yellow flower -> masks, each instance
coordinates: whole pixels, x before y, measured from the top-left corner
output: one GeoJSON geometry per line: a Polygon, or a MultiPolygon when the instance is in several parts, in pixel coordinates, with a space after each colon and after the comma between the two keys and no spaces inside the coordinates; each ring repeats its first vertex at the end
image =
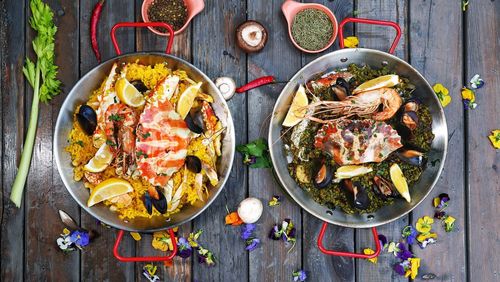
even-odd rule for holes
{"type": "Polygon", "coordinates": [[[432,225],[434,222],[433,218],[432,218],[428,216],[424,216],[424,217],[418,219],[416,226],[417,231],[418,231],[425,234],[429,233],[432,227],[432,225]]]}
{"type": "Polygon", "coordinates": [[[437,234],[435,233],[427,233],[425,234],[421,234],[417,236],[417,240],[420,242],[424,242],[426,240],[430,238],[437,239],[437,234]]]}
{"type": "Polygon", "coordinates": [[[410,264],[410,269],[407,270],[405,274],[405,277],[407,277],[411,276],[411,279],[415,279],[418,274],[418,270],[420,266],[420,258],[409,258],[410,264]]]}
{"type": "Polygon", "coordinates": [[[165,231],[154,232],[153,237],[152,244],[153,248],[157,249],[162,251],[173,250],[173,245],[169,234],[165,231]]]}
{"type": "Polygon", "coordinates": [[[356,48],[358,46],[359,42],[358,38],[355,36],[350,36],[346,38],[344,38],[344,46],[347,48],[356,48]]]}
{"type": "Polygon", "coordinates": [[[469,100],[471,103],[475,101],[475,94],[472,90],[465,87],[463,87],[461,91],[462,99],[467,100],[469,100]]]}
{"type": "MultiPolygon", "coordinates": [[[[370,248],[365,248],[363,251],[364,254],[366,255],[370,255],[375,253],[375,251],[370,248]]],[[[377,263],[377,259],[379,258],[375,257],[371,259],[368,259],[370,262],[375,264],[377,263]]]]}
{"type": "Polygon", "coordinates": [[[441,103],[443,107],[445,107],[452,101],[451,96],[449,96],[449,92],[448,89],[441,84],[439,83],[438,83],[433,86],[433,89],[441,103]]]}
{"type": "Polygon", "coordinates": [[[500,130],[496,129],[498,130],[493,130],[489,136],[488,137],[490,140],[495,149],[500,149],[500,130]]]}
{"type": "Polygon", "coordinates": [[[66,228],[63,229],[63,234],[65,235],[69,235],[71,232],[66,228]]]}
{"type": "Polygon", "coordinates": [[[139,233],[135,232],[130,232],[130,234],[133,238],[135,241],[140,241],[142,237],[141,236],[139,233]]]}

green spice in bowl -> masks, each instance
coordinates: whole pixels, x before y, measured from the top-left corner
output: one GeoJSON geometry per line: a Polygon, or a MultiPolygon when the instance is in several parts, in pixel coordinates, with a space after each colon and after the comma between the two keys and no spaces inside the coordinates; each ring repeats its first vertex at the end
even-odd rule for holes
{"type": "Polygon", "coordinates": [[[308,8],[297,13],[294,18],[291,27],[291,34],[297,45],[306,50],[315,51],[325,48],[333,40],[331,40],[334,33],[334,28],[331,20],[326,13],[318,9],[308,8]]]}
{"type": "MultiPolygon", "coordinates": [[[[154,0],[149,7],[148,11],[148,17],[151,22],[164,22],[171,25],[174,31],[181,29],[184,25],[188,16],[188,12],[187,7],[183,0],[154,0]]],[[[162,28],[157,28],[162,32],[167,32],[162,28]]]]}

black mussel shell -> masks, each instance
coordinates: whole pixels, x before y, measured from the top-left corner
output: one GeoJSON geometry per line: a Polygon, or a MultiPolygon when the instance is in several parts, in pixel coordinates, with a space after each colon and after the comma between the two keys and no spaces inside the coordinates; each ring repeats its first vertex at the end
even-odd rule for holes
{"type": "Polygon", "coordinates": [[[332,182],[333,178],[333,172],[332,168],[328,165],[323,163],[323,164],[319,165],[317,169],[314,174],[314,180],[313,180],[315,187],[320,188],[324,188],[326,187],[332,182]]]}
{"type": "Polygon", "coordinates": [[[364,210],[368,208],[370,204],[370,200],[367,192],[360,182],[353,182],[348,179],[346,179],[342,181],[342,185],[346,191],[348,191],[352,197],[352,205],[356,208],[362,210],[364,210]]]}
{"type": "Polygon", "coordinates": [[[397,152],[397,156],[403,161],[411,165],[416,166],[421,166],[425,164],[425,158],[423,153],[416,150],[406,149],[405,150],[399,151],[397,152]]]}
{"type": "Polygon", "coordinates": [[[157,210],[162,214],[166,213],[167,211],[167,202],[166,198],[159,188],[157,186],[156,189],[159,196],[159,198],[158,200],[153,198],[151,198],[152,203],[156,210],[157,210]]]}
{"type": "Polygon", "coordinates": [[[153,209],[152,203],[152,199],[148,192],[147,191],[144,195],[144,204],[149,215],[150,214],[151,216],[152,212],[152,207],[153,209]]]}
{"type": "Polygon", "coordinates": [[[185,161],[186,165],[189,170],[195,173],[200,173],[202,169],[202,165],[201,161],[198,157],[191,155],[187,155],[185,161]]]}
{"type": "Polygon", "coordinates": [[[79,111],[76,115],[78,123],[87,135],[92,135],[94,132],[96,128],[97,124],[97,117],[96,113],[93,108],[85,104],[80,106],[79,111]]]}
{"type": "Polygon", "coordinates": [[[386,199],[389,197],[394,197],[398,195],[398,193],[392,183],[386,179],[378,175],[377,175],[373,177],[374,185],[374,189],[375,193],[379,195],[382,199],[386,199]]]}
{"type": "Polygon", "coordinates": [[[412,131],[416,129],[418,127],[418,123],[419,121],[417,113],[414,111],[405,111],[402,115],[401,122],[402,124],[412,131]]]}
{"type": "Polygon", "coordinates": [[[351,96],[351,93],[349,89],[350,88],[349,84],[344,78],[340,77],[336,79],[336,84],[332,86],[332,89],[337,99],[341,101],[345,100],[348,96],[351,96]]]}
{"type": "Polygon", "coordinates": [[[195,118],[193,118],[191,114],[188,114],[185,119],[186,124],[189,129],[194,133],[199,134],[203,133],[203,123],[200,124],[195,118]]]}
{"type": "Polygon", "coordinates": [[[141,81],[143,80],[134,80],[130,82],[139,92],[143,93],[149,90],[149,88],[141,81]]]}

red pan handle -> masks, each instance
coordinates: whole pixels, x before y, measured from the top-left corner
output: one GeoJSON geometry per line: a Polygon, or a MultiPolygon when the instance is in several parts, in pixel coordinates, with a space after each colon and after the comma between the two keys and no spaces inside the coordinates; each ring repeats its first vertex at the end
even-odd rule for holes
{"type": "Polygon", "coordinates": [[[121,241],[123,237],[124,232],[123,230],[119,230],[113,249],[113,253],[116,259],[123,262],[146,262],[161,261],[165,261],[172,260],[176,256],[177,252],[177,244],[174,232],[172,228],[168,230],[172,243],[173,249],[169,256],[162,256],[140,257],[124,257],[119,254],[119,246],[121,241]]]}
{"type": "Polygon", "coordinates": [[[323,244],[323,239],[328,223],[324,222],[322,226],[319,234],[317,243],[319,250],[325,254],[335,256],[341,256],[355,258],[367,259],[371,259],[379,256],[381,249],[380,243],[378,238],[378,234],[376,228],[372,226],[372,231],[373,235],[376,245],[375,253],[373,254],[368,255],[359,253],[347,252],[331,250],[326,249],[323,244]]]}
{"type": "Polygon", "coordinates": [[[165,52],[166,54],[170,54],[173,43],[174,35],[174,31],[171,26],[163,22],[121,22],[114,25],[110,33],[112,42],[116,52],[119,55],[121,55],[121,51],[119,47],[118,43],[116,39],[115,33],[118,28],[127,27],[162,27],[167,29],[169,33],[169,37],[167,45],[165,52]]]}
{"type": "Polygon", "coordinates": [[[401,36],[401,30],[400,26],[396,23],[391,21],[377,20],[361,18],[353,18],[350,17],[346,18],[340,23],[339,28],[339,42],[340,48],[344,48],[344,41],[343,28],[345,24],[351,22],[356,23],[360,23],[371,24],[376,25],[389,26],[393,27],[396,31],[396,35],[392,44],[389,50],[389,54],[393,54],[395,50],[401,36]]]}

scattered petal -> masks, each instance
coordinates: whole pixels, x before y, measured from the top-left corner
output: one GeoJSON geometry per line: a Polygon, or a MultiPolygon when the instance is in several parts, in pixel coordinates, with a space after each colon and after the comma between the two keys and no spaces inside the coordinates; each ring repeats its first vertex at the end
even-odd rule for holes
{"type": "Polygon", "coordinates": [[[192,248],[187,239],[180,237],[177,242],[178,249],[177,256],[179,256],[182,258],[187,258],[191,256],[192,252],[192,248]]]}
{"type": "Polygon", "coordinates": [[[477,107],[477,105],[475,102],[475,95],[474,91],[468,88],[464,87],[463,87],[461,91],[461,93],[465,109],[469,109],[467,108],[473,109],[477,107]]]}
{"type": "Polygon", "coordinates": [[[429,233],[432,227],[432,225],[434,222],[433,218],[432,218],[428,216],[424,216],[424,217],[418,219],[416,225],[416,229],[421,233],[429,233]]]}
{"type": "Polygon", "coordinates": [[[415,279],[418,274],[418,270],[420,266],[420,258],[409,258],[410,266],[408,270],[406,270],[405,277],[411,277],[411,279],[415,279]]]}
{"type": "Polygon", "coordinates": [[[379,241],[381,245],[381,248],[385,250],[388,246],[388,242],[386,236],[385,236],[381,234],[379,234],[378,237],[379,241]]]}
{"type": "Polygon", "coordinates": [[[135,241],[140,241],[142,238],[140,234],[136,232],[130,232],[130,234],[133,238],[135,241]]]}
{"type": "Polygon", "coordinates": [[[464,13],[467,9],[469,4],[469,0],[462,0],[462,10],[464,13]]]}
{"type": "Polygon", "coordinates": [[[405,238],[408,244],[411,245],[414,243],[417,235],[417,230],[416,230],[410,225],[409,225],[402,229],[402,237],[405,238]]]}
{"type": "Polygon", "coordinates": [[[405,275],[405,268],[403,264],[402,263],[398,263],[393,266],[393,270],[398,274],[402,276],[405,275]]]}
{"type": "Polygon", "coordinates": [[[301,282],[306,281],[307,277],[307,275],[305,271],[303,270],[297,270],[292,273],[293,281],[299,281],[301,282]]]}
{"type": "Polygon", "coordinates": [[[448,89],[441,84],[439,83],[438,83],[433,86],[433,89],[439,99],[442,106],[445,107],[452,101],[451,96],[449,96],[449,92],[448,89]]]}
{"type": "Polygon", "coordinates": [[[388,252],[395,254],[394,255],[394,256],[398,256],[397,255],[400,250],[398,246],[399,245],[394,242],[390,242],[388,246],[388,252]]]}
{"type": "Polygon", "coordinates": [[[495,130],[491,131],[491,135],[488,136],[494,148],[499,149],[500,149],[500,129],[495,130]]]}
{"type": "Polygon", "coordinates": [[[154,249],[160,250],[164,252],[168,250],[173,250],[173,244],[169,234],[167,231],[159,231],[153,233],[152,245],[154,249]]]}
{"type": "Polygon", "coordinates": [[[270,200],[268,204],[270,207],[279,206],[281,202],[281,197],[277,195],[274,195],[271,200],[270,200]]]}
{"type": "Polygon", "coordinates": [[[232,212],[228,214],[227,214],[225,218],[225,224],[227,225],[238,226],[242,224],[243,222],[239,216],[237,212],[232,212]]]}
{"type": "Polygon", "coordinates": [[[484,86],[484,82],[482,78],[481,78],[479,74],[475,74],[470,80],[470,84],[471,88],[476,89],[478,89],[484,86]]]}
{"type": "Polygon", "coordinates": [[[454,224],[456,220],[455,218],[449,215],[445,217],[443,221],[444,223],[446,233],[447,232],[451,232],[454,228],[455,224],[454,224]]]}
{"type": "Polygon", "coordinates": [[[260,239],[256,238],[250,238],[245,241],[246,243],[246,248],[244,248],[248,251],[252,251],[258,247],[260,243],[260,239]]]}
{"type": "Polygon", "coordinates": [[[64,228],[63,231],[63,235],[67,236],[68,235],[72,232],[68,229],[66,228],[64,228]]]}
{"type": "Polygon", "coordinates": [[[256,227],[255,224],[246,224],[241,227],[241,237],[244,241],[245,240],[249,239],[252,235],[252,234],[256,227]]]}
{"type": "MultiPolygon", "coordinates": [[[[365,255],[370,255],[375,253],[375,251],[370,248],[366,248],[362,250],[365,255]]],[[[371,262],[371,263],[376,264],[377,262],[378,257],[375,257],[367,260],[371,262]]]]}
{"type": "Polygon", "coordinates": [[[358,38],[355,36],[350,36],[345,38],[344,39],[344,46],[347,48],[356,48],[358,46],[359,42],[358,38]]]}
{"type": "Polygon", "coordinates": [[[412,257],[413,257],[413,255],[406,247],[404,243],[399,243],[398,246],[399,250],[396,255],[399,259],[403,260],[403,261],[408,259],[412,257]]]}
{"type": "Polygon", "coordinates": [[[151,264],[146,264],[143,268],[143,276],[144,276],[151,282],[155,282],[159,280],[160,279],[156,274],[157,268],[158,267],[151,264]]]}

